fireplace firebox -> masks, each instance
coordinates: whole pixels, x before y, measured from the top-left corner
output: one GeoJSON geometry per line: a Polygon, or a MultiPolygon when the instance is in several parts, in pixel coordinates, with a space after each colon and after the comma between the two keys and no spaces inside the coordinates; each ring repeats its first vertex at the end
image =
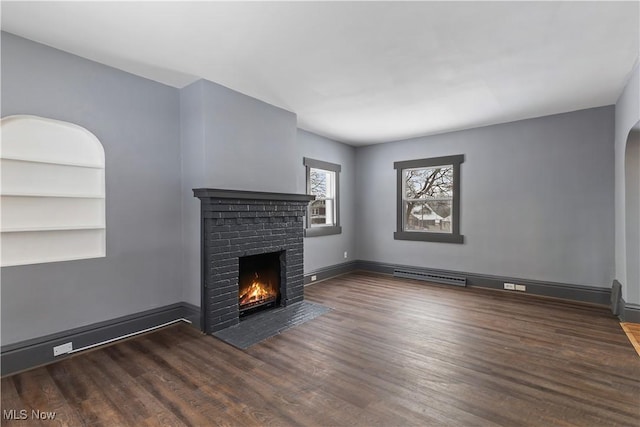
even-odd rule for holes
{"type": "Polygon", "coordinates": [[[239,288],[238,297],[240,317],[255,313],[255,312],[274,307],[280,305],[280,289],[281,283],[280,274],[281,264],[284,260],[284,251],[280,252],[268,253],[239,258],[239,280],[238,284],[239,288]]]}

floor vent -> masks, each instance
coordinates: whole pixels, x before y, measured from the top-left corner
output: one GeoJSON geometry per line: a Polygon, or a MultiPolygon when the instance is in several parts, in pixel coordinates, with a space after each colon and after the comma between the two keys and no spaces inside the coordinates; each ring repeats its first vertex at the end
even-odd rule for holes
{"type": "Polygon", "coordinates": [[[466,286],[466,277],[453,275],[442,273],[430,272],[426,271],[404,270],[395,269],[393,274],[395,277],[399,277],[420,280],[438,283],[455,285],[458,286],[466,286]]]}

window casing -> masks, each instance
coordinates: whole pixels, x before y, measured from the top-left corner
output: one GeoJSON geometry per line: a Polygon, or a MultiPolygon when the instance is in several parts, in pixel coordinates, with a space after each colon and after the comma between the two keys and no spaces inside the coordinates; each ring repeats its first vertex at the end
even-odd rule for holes
{"type": "Polygon", "coordinates": [[[306,169],[306,176],[307,194],[313,195],[317,198],[309,204],[306,221],[305,237],[309,237],[339,234],[341,233],[341,227],[339,221],[339,176],[341,169],[340,165],[308,158],[303,158],[306,169]]]}
{"type": "Polygon", "coordinates": [[[395,162],[394,167],[397,171],[397,230],[394,234],[395,240],[408,240],[455,243],[463,243],[464,239],[460,232],[460,165],[464,160],[464,155],[442,157],[395,162]]]}

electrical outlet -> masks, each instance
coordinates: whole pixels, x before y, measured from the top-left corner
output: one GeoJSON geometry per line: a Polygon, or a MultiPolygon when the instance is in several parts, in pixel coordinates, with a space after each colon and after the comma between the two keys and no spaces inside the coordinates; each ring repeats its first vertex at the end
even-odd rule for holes
{"type": "Polygon", "coordinates": [[[54,357],[57,356],[64,354],[70,353],[73,349],[72,342],[68,342],[57,346],[53,347],[53,353],[54,357]]]}
{"type": "Polygon", "coordinates": [[[346,251],[344,251],[344,258],[347,259],[348,257],[348,252],[346,251]]]}
{"type": "Polygon", "coordinates": [[[515,290],[518,291],[526,292],[526,285],[520,285],[516,284],[515,286],[515,290]]]}
{"type": "Polygon", "coordinates": [[[316,275],[312,275],[311,278],[311,280],[312,282],[317,280],[317,276],[316,275]]]}
{"type": "Polygon", "coordinates": [[[512,283],[504,283],[504,289],[507,290],[515,290],[516,285],[512,283]]]}

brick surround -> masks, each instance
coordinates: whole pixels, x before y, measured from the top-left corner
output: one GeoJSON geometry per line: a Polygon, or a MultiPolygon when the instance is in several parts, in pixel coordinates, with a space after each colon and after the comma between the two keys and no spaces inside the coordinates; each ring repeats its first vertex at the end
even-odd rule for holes
{"type": "Polygon", "coordinates": [[[239,257],[275,252],[280,252],[281,274],[281,307],[304,300],[303,281],[303,248],[304,218],[309,201],[315,196],[295,194],[254,192],[212,189],[194,189],[194,196],[201,200],[201,260],[202,272],[201,329],[209,334],[239,323],[238,283],[239,257]]]}

